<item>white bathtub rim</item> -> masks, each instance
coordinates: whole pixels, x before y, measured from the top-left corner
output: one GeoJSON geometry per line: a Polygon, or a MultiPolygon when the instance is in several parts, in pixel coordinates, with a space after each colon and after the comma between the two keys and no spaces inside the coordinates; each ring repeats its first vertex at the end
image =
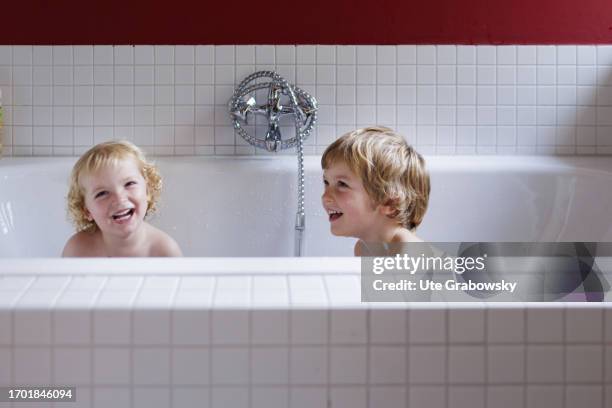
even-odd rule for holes
{"type": "MultiPolygon", "coordinates": [[[[5,259],[0,262],[0,280],[4,277],[46,277],[59,279],[66,276],[77,277],[151,277],[170,276],[174,277],[209,276],[221,277],[226,276],[242,276],[246,277],[267,276],[317,276],[323,278],[330,276],[349,276],[360,277],[361,259],[356,257],[306,257],[302,258],[260,257],[229,258],[217,257],[205,258],[13,258],[5,259]]],[[[343,309],[492,309],[505,308],[515,309],[536,308],[591,308],[612,309],[612,302],[488,302],[484,301],[464,302],[367,302],[334,300],[335,296],[329,293],[327,301],[295,304],[289,302],[255,303],[249,306],[237,305],[216,306],[211,304],[199,305],[174,305],[173,308],[214,309],[264,310],[269,309],[318,309],[322,308],[343,309]]]]}
{"type": "Polygon", "coordinates": [[[5,258],[0,263],[0,276],[29,275],[51,276],[55,275],[64,276],[68,275],[75,276],[81,275],[90,276],[100,275],[107,276],[145,276],[238,275],[247,275],[324,274],[359,274],[361,265],[359,258],[351,257],[304,257],[300,258],[288,257],[184,257],[182,258],[5,258]]]}

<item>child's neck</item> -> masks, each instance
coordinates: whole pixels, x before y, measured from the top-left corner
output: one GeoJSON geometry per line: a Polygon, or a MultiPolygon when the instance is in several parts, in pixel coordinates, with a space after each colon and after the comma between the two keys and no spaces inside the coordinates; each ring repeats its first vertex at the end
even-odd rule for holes
{"type": "Polygon", "coordinates": [[[372,230],[368,234],[358,238],[364,242],[379,243],[392,243],[415,242],[421,242],[422,240],[416,236],[413,232],[400,225],[394,224],[388,224],[372,230]]]}
{"type": "Polygon", "coordinates": [[[122,257],[147,256],[146,239],[146,230],[147,225],[143,222],[142,226],[130,235],[123,237],[112,236],[101,234],[101,236],[106,252],[109,257],[122,257]]]}

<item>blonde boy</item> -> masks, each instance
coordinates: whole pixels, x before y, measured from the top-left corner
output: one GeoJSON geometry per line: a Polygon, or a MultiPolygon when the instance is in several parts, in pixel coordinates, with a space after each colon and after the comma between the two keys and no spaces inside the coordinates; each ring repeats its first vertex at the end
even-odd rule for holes
{"type": "Polygon", "coordinates": [[[321,159],[325,189],[322,198],[322,203],[329,217],[332,235],[358,237],[354,250],[356,257],[373,253],[368,248],[368,244],[398,244],[418,241],[422,241],[415,233],[417,227],[421,224],[427,208],[430,190],[430,182],[424,159],[402,137],[391,129],[383,127],[368,127],[349,132],[332,143],[325,151],[321,159]]]}
{"type": "Polygon", "coordinates": [[[94,146],[79,158],[72,171],[68,196],[68,212],[78,231],[66,243],[62,256],[67,257],[122,257],[145,256],[182,256],[181,251],[177,243],[164,232],[144,221],[146,216],[155,211],[162,185],[161,178],[155,166],[148,162],[139,148],[127,141],[111,141],[94,146]]]}

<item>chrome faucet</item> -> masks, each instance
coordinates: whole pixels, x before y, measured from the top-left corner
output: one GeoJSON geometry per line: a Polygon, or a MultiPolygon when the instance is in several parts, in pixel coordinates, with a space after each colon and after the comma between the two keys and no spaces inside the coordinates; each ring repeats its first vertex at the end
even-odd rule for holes
{"type": "Polygon", "coordinates": [[[303,165],[303,142],[309,135],[317,120],[317,103],[316,99],[303,90],[289,83],[274,71],[260,71],[247,76],[236,88],[232,97],[228,103],[230,118],[236,131],[248,142],[252,145],[270,152],[276,152],[296,146],[298,161],[298,199],[295,228],[295,244],[294,253],[297,257],[304,253],[304,241],[303,236],[305,229],[304,190],[305,179],[303,165]],[[243,125],[247,125],[250,114],[261,115],[267,119],[268,128],[264,138],[258,138],[247,133],[243,125]],[[288,115],[293,117],[295,128],[295,137],[283,139],[279,125],[281,118],[288,115]],[[256,90],[268,90],[266,104],[258,105],[255,96],[256,90]],[[270,82],[256,82],[262,78],[270,78],[270,82]]]}
{"type": "Polygon", "coordinates": [[[307,139],[316,121],[317,103],[315,99],[303,90],[290,84],[274,71],[259,71],[248,76],[237,86],[233,95],[229,102],[230,117],[234,127],[237,131],[246,141],[255,146],[273,152],[297,146],[299,139],[307,139]],[[249,124],[249,118],[250,114],[263,116],[267,119],[268,127],[265,138],[258,138],[247,133],[243,126],[249,124]],[[280,119],[288,115],[293,116],[296,129],[296,133],[293,138],[283,139],[279,126],[280,119]],[[268,92],[266,103],[258,106],[254,93],[265,88],[268,92]],[[255,82],[266,77],[272,80],[269,82],[255,82]]]}

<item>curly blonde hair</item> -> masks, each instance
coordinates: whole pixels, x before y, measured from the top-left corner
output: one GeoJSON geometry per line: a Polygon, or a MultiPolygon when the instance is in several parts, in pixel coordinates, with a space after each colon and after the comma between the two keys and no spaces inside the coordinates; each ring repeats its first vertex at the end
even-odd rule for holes
{"type": "Polygon", "coordinates": [[[85,199],[83,189],[80,182],[82,176],[96,171],[103,167],[116,165],[120,161],[132,157],[136,162],[146,183],[147,189],[147,209],[145,217],[155,212],[162,187],[162,179],[155,165],[147,161],[143,152],[135,145],[127,140],[103,142],[91,148],[80,157],[73,167],[70,178],[70,184],[67,198],[68,206],[68,215],[78,231],[95,232],[98,228],[94,221],[89,220],[85,210],[85,199]]]}
{"type": "Polygon", "coordinates": [[[390,205],[395,211],[390,217],[397,220],[399,224],[410,230],[415,230],[423,220],[428,205],[430,190],[430,181],[423,157],[407,143],[403,136],[386,127],[367,127],[348,132],[329,145],[323,154],[321,161],[322,168],[327,169],[333,162],[344,162],[350,170],[360,178],[368,195],[376,205],[390,205]]]}

